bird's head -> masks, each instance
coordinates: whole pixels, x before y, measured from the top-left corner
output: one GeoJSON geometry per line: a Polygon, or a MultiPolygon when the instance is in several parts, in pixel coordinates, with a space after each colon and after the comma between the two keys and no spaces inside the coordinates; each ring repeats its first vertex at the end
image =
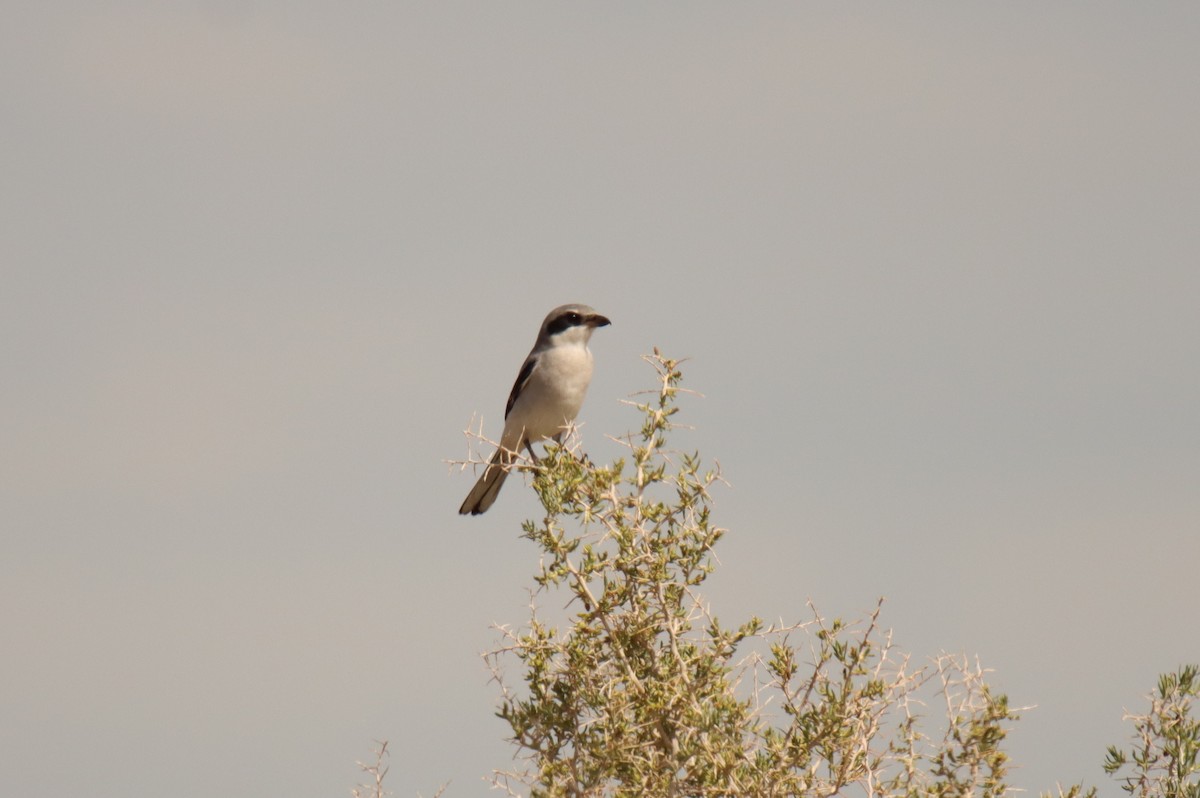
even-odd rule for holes
{"type": "Polygon", "coordinates": [[[611,324],[610,320],[587,305],[577,304],[567,304],[554,309],[546,316],[539,333],[539,343],[586,343],[595,329],[611,324]]]}

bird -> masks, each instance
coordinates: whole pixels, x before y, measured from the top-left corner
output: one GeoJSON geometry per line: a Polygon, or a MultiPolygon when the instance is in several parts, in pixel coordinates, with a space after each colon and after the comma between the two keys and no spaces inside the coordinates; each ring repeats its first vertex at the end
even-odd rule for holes
{"type": "Polygon", "coordinates": [[[552,438],[560,442],[568,426],[579,414],[593,371],[593,357],[587,345],[595,329],[610,325],[610,320],[584,304],[566,304],[551,310],[542,323],[532,349],[521,367],[507,402],[504,427],[497,450],[482,474],[460,507],[459,514],[479,515],[487,511],[494,502],[522,446],[536,460],[531,443],[552,438]]]}

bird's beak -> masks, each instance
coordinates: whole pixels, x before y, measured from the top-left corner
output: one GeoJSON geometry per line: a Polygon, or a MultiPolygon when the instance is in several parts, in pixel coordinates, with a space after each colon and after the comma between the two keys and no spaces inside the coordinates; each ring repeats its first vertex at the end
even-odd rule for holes
{"type": "Polygon", "coordinates": [[[607,317],[597,314],[592,314],[587,317],[587,324],[592,327],[595,328],[611,325],[611,321],[607,317]]]}

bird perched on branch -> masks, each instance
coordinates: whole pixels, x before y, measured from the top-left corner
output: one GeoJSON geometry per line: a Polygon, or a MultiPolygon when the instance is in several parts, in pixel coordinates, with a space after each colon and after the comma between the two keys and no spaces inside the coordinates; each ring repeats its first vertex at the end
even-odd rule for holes
{"type": "Polygon", "coordinates": [[[531,443],[551,438],[560,442],[568,426],[576,417],[582,405],[593,371],[593,357],[587,345],[595,328],[610,325],[611,321],[586,305],[569,304],[553,309],[543,321],[535,343],[520,370],[507,402],[504,427],[498,449],[459,509],[460,514],[478,515],[486,511],[494,502],[522,446],[534,457],[531,443]]]}

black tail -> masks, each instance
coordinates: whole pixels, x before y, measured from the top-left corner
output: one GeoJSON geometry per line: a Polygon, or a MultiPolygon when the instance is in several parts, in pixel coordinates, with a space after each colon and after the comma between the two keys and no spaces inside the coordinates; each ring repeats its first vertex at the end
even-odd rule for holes
{"type": "Polygon", "coordinates": [[[507,475],[510,467],[514,459],[514,455],[501,446],[491,460],[489,464],[464,501],[459,510],[459,514],[466,514],[477,515],[486,512],[495,501],[507,475]]]}

